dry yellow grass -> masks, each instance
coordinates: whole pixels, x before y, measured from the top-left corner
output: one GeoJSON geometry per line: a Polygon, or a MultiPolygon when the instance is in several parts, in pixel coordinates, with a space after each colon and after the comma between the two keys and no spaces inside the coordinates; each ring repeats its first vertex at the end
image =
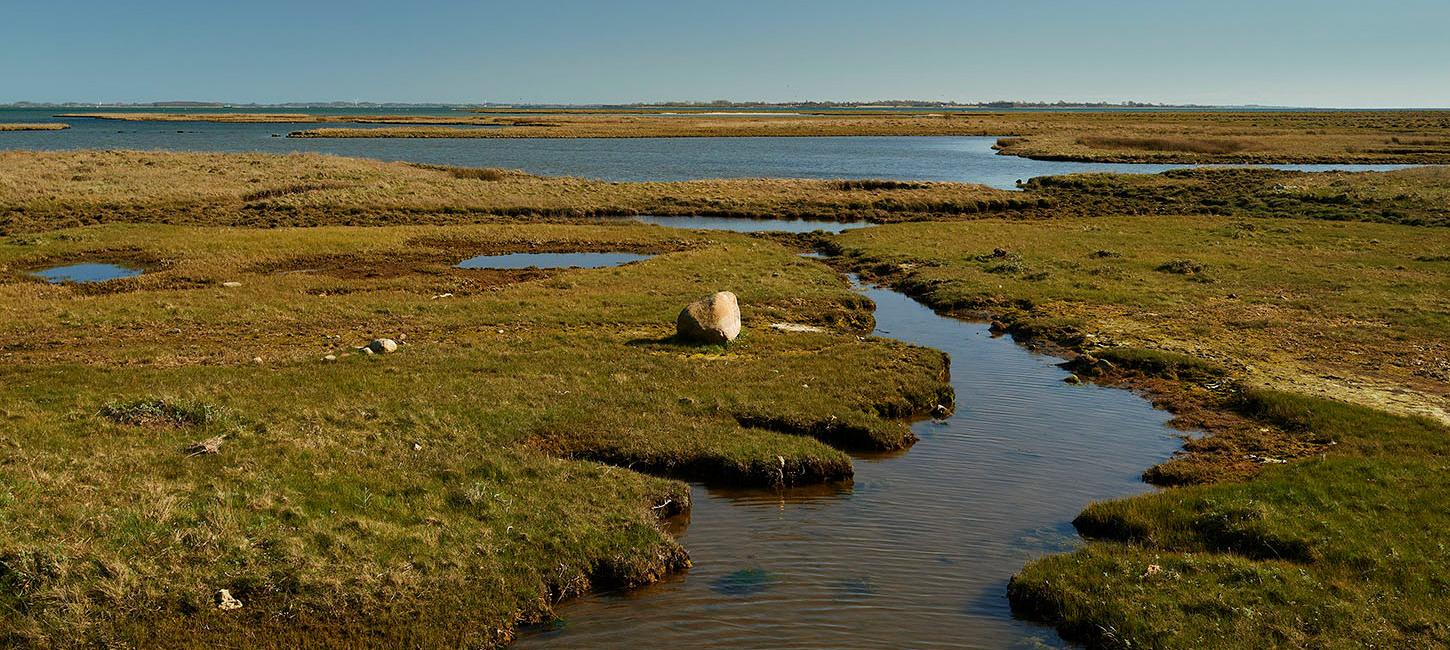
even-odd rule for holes
{"type": "Polygon", "coordinates": [[[1309,163],[1450,163],[1450,112],[1331,112],[1297,113],[1241,112],[1145,112],[1089,113],[1014,112],[1010,113],[905,113],[762,116],[723,115],[679,116],[571,113],[535,113],[517,120],[510,128],[479,130],[429,126],[374,129],[322,128],[293,132],[292,137],[510,138],[541,137],[554,138],[884,136],[1005,136],[999,144],[1002,153],[1044,159],[1126,162],[1309,163]]]}
{"type": "Polygon", "coordinates": [[[0,132],[7,131],[47,131],[62,130],[70,128],[68,124],[60,123],[0,123],[0,132]]]}
{"type": "Polygon", "coordinates": [[[134,121],[196,121],[335,124],[360,123],[404,125],[392,128],[318,128],[293,132],[290,137],[502,138],[773,137],[842,136],[1004,136],[998,147],[1006,154],[1043,159],[1124,162],[1207,163],[1450,163],[1450,111],[1340,111],[1294,112],[1241,111],[1001,112],[808,112],[774,115],[717,113],[693,115],[664,115],[657,111],[535,110],[510,115],[496,112],[441,116],[268,114],[264,113],[75,113],[61,116],[134,121]],[[458,128],[467,126],[501,126],[497,129],[458,128]]]}
{"type": "Polygon", "coordinates": [[[508,124],[512,122],[494,117],[472,115],[456,116],[347,115],[322,115],[303,113],[185,113],[101,112],[97,113],[72,113],[60,114],[55,117],[136,122],[205,122],[228,123],[376,123],[399,124],[481,124],[508,124]]]}
{"type": "Polygon", "coordinates": [[[514,171],[438,167],[309,154],[288,155],[83,151],[50,153],[0,152],[0,232],[15,232],[111,221],[132,221],[226,225],[286,225],[420,223],[466,223],[497,216],[588,217],[643,214],[740,216],[895,221],[945,214],[965,214],[1021,207],[1032,201],[1021,194],[973,185],[946,183],[889,183],[882,185],[823,180],[749,179],[638,183],[614,183],[587,179],[538,177],[514,171]]]}

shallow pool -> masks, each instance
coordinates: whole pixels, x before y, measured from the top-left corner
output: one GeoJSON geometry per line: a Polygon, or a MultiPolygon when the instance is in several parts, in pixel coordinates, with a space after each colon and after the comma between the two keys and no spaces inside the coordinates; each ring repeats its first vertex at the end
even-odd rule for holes
{"type": "Polygon", "coordinates": [[[35,272],[36,275],[56,284],[70,282],[84,283],[97,282],[136,276],[142,274],[142,270],[112,264],[96,263],[80,263],[70,265],[55,267],[35,272]]]}

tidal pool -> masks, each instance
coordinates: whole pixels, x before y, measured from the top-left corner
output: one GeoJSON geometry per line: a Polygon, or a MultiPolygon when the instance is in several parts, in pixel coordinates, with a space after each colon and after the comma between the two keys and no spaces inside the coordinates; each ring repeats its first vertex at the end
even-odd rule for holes
{"type": "Polygon", "coordinates": [[[913,426],[921,441],[904,453],[856,456],[854,483],[785,490],[723,490],[694,485],[692,513],[672,525],[695,564],[690,571],[644,589],[592,595],[559,608],[567,624],[523,635],[516,647],[593,648],[631,644],[646,647],[732,648],[739,647],[810,648],[952,647],[1009,648],[1065,647],[1053,630],[1013,618],[1005,595],[1008,579],[1032,558],[1073,548],[1080,540],[1069,522],[1091,501],[1131,495],[1153,489],[1140,481],[1140,473],[1179,449],[1179,433],[1164,424],[1171,417],[1131,392],[1088,385],[1068,386],[1058,358],[1032,353],[1006,337],[993,337],[986,325],[943,317],[898,292],[859,286],[876,304],[877,334],[948,352],[957,403],[953,416],[913,426]]]}
{"type": "Polygon", "coordinates": [[[538,268],[542,269],[565,268],[599,268],[612,267],[646,259],[652,256],[630,253],[515,253],[499,255],[480,255],[460,262],[456,267],[466,269],[515,269],[538,268]]]}
{"type": "Polygon", "coordinates": [[[142,270],[112,264],[96,263],[80,263],[70,265],[55,267],[35,272],[35,274],[55,284],[70,282],[84,283],[97,282],[136,276],[142,274],[142,270]]]}

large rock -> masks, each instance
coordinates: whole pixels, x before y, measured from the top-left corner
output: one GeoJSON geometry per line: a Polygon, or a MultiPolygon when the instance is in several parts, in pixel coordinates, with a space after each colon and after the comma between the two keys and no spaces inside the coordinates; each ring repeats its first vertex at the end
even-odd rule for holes
{"type": "Polygon", "coordinates": [[[739,335],[741,328],[741,318],[738,302],[734,293],[723,291],[690,304],[681,311],[676,321],[678,338],[685,341],[710,344],[723,344],[732,341],[739,335]]]}

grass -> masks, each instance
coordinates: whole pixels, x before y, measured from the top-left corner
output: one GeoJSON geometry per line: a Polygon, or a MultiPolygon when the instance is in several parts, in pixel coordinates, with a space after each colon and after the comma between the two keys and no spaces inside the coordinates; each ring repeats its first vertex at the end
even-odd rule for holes
{"type": "Polygon", "coordinates": [[[513,138],[703,137],[902,136],[1004,136],[997,144],[1001,153],[1041,159],[1112,162],[1207,163],[1444,163],[1450,160],[1450,111],[1276,112],[1173,112],[1071,112],[818,114],[768,117],[733,115],[660,116],[645,114],[546,113],[514,118],[511,127],[499,129],[467,129],[438,125],[367,129],[340,127],[310,129],[290,133],[291,137],[513,138]]]}
{"type": "MultiPolygon", "coordinates": [[[[1249,148],[1248,144],[1242,140],[1226,139],[1212,139],[1177,137],[1123,137],[1093,136],[1079,138],[1075,144],[1091,149],[1124,150],[1159,152],[1190,153],[1219,155],[1237,153],[1249,148]]],[[[1016,142],[1019,147],[1029,140],[1016,142]]]]}
{"type": "Polygon", "coordinates": [[[49,131],[62,130],[70,128],[68,124],[60,123],[0,123],[0,132],[11,131],[49,131]]]}
{"type": "Polygon", "coordinates": [[[1020,194],[938,182],[765,180],[617,183],[314,156],[77,152],[0,154],[0,459],[0,637],[6,645],[488,645],[507,641],[517,623],[547,618],[555,601],[591,588],[645,584],[689,563],[657,520],[689,503],[681,478],[736,485],[802,484],[850,476],[848,449],[897,449],[912,442],[905,419],[951,401],[940,353],[870,337],[870,306],[831,269],[785,246],[809,239],[838,254],[836,263],[897,286],[942,311],[996,319],[1017,337],[1071,348],[1084,375],[1148,391],[1185,426],[1208,431],[1146,477],[1177,489],[1090,507],[1075,523],[1095,540],[1076,553],[1039,560],[1012,582],[1013,606],[1097,647],[1445,645],[1446,551],[1423,532],[1443,529],[1445,421],[1450,410],[1450,269],[1439,252],[1450,248],[1443,224],[1446,172],[1432,169],[1361,175],[1231,171],[1037,179],[1020,194]],[[639,212],[975,221],[910,223],[780,240],[621,223],[570,224],[546,220],[639,212]],[[741,295],[746,333],[730,347],[687,347],[670,340],[680,306],[722,288],[741,295]],[[452,265],[478,253],[623,250],[653,255],[642,263],[597,270],[459,270],[452,265]],[[130,264],[148,273],[96,285],[47,285],[30,272],[77,260],[130,264]],[[380,335],[404,341],[398,354],[364,357],[353,350],[380,335]],[[224,587],[246,605],[224,613],[209,603],[224,587]],[[777,332],[775,321],[821,326],[826,332],[777,332]]]}
{"type": "Polygon", "coordinates": [[[488,645],[506,640],[517,623],[548,617],[553,602],[586,589],[649,582],[687,565],[687,557],[656,520],[689,504],[681,477],[737,485],[801,484],[848,477],[852,466],[840,448],[902,446],[909,436],[904,418],[950,400],[941,353],[860,335],[871,327],[870,308],[833,270],[772,242],[729,233],[691,233],[644,225],[490,225],[247,229],[149,224],[112,224],[0,239],[0,420],[0,624],[6,644],[129,644],[158,647],[221,643],[279,647],[308,644],[488,645]],[[629,249],[656,256],[614,269],[499,272],[454,269],[452,264],[478,252],[629,249]],[[745,334],[729,348],[682,346],[669,341],[680,305],[723,287],[738,292],[745,314],[745,334]],[[24,273],[57,260],[138,259],[149,273],[100,285],[48,285],[24,273]],[[368,357],[351,351],[378,335],[404,341],[398,353],[368,357]],[[223,587],[246,604],[224,613],[211,606],[212,594],[223,587]],[[819,325],[824,333],[777,332],[767,325],[778,320],[819,325]],[[220,436],[219,452],[199,456],[187,449],[220,436]]]}
{"type": "Polygon", "coordinates": [[[1028,341],[1061,345],[1082,353],[1067,366],[1086,376],[1142,390],[1176,414],[1175,424],[1207,433],[1187,439],[1183,453],[1145,473],[1147,481],[1177,487],[1138,497],[1092,504],[1073,523],[1090,542],[1076,552],[1039,558],[1014,577],[1008,592],[1016,614],[1055,625],[1063,635],[1095,648],[1274,647],[1438,647],[1450,644],[1450,628],[1442,614],[1450,605],[1450,550],[1427,532],[1450,526],[1445,466],[1450,454],[1450,354],[1443,333],[1450,330],[1450,270],[1421,259],[1450,245],[1446,230],[1413,226],[1296,220],[1258,221],[1207,217],[1103,217],[1011,222],[990,220],[945,224],[900,224],[844,233],[826,243],[846,266],[894,284],[940,310],[1001,320],[996,326],[1028,341]]]}
{"type": "Polygon", "coordinates": [[[514,120],[501,118],[474,116],[363,115],[322,115],[307,113],[193,113],[131,112],[100,112],[96,113],[69,113],[56,116],[63,118],[140,122],[203,122],[226,123],[347,123],[453,125],[481,125],[512,124],[514,120]]]}
{"type": "Polygon", "coordinates": [[[956,183],[866,185],[827,180],[744,179],[673,182],[620,183],[572,178],[545,178],[507,170],[454,168],[314,155],[213,154],[106,151],[52,153],[0,152],[0,235],[98,223],[133,222],[251,226],[372,225],[403,223],[457,224],[482,221],[511,222],[521,216],[570,219],[651,214],[892,221],[1024,209],[1037,204],[1020,193],[956,183]]]}
{"type": "Polygon", "coordinates": [[[1065,635],[1105,648],[1250,647],[1439,647],[1450,643],[1450,626],[1442,615],[1450,603],[1450,550],[1426,533],[1449,526],[1444,460],[1450,456],[1450,429],[1429,420],[1394,416],[1362,407],[1273,391],[1256,391],[1245,397],[1263,417],[1334,443],[1322,456],[1270,467],[1246,482],[1180,488],[1136,498],[1093,504],[1074,523],[1092,542],[1074,553],[1038,559],[1012,580],[1009,592],[1017,612],[1056,624],[1065,635]]]}
{"type": "Polygon", "coordinates": [[[1421,259],[1427,251],[1450,249],[1450,230],[1399,225],[1279,219],[1094,217],[1052,219],[1013,221],[990,219],[951,223],[898,224],[844,233],[831,241],[853,268],[885,279],[937,308],[1000,319],[1015,333],[1079,346],[1124,346],[1184,354],[1220,365],[1251,382],[1450,421],[1450,352],[1443,333],[1450,330],[1450,267],[1421,259]]]}
{"type": "Polygon", "coordinates": [[[1084,174],[1031,179],[1023,185],[1024,191],[1050,206],[1053,213],[1098,216],[1103,214],[1253,216],[1340,221],[1363,221],[1441,226],[1450,225],[1450,170],[1440,167],[1421,167],[1381,173],[1310,173],[1260,169],[1187,169],[1147,175],[1084,174]]]}
{"type": "Polygon", "coordinates": [[[0,152],[0,236],[98,223],[131,222],[247,226],[380,225],[403,223],[447,224],[514,221],[519,218],[582,219],[641,214],[693,215],[886,222],[975,218],[996,215],[1044,216],[1123,214],[1266,216],[1437,225],[1450,223],[1450,170],[1429,168],[1370,174],[1314,174],[1268,170],[1188,170],[1155,175],[1079,175],[1033,179],[1019,193],[966,184],[865,180],[742,179],[630,183],[534,176],[517,171],[393,163],[317,155],[212,154],[108,151],[0,152]]]}

